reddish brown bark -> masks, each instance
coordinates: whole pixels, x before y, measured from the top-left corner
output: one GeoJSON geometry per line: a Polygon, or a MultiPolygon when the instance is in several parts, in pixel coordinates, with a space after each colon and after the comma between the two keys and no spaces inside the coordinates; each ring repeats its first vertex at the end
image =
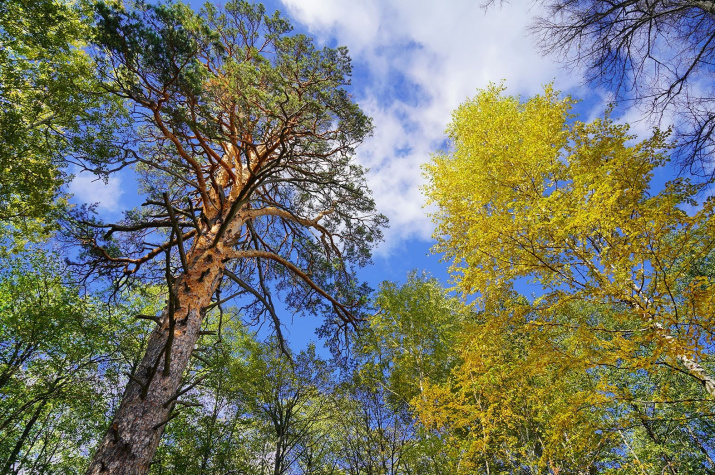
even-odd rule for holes
{"type": "MultiPolygon", "coordinates": [[[[170,264],[165,272],[173,295],[149,341],[145,356],[129,382],[120,407],[91,464],[87,474],[146,474],[182,383],[182,377],[199,336],[204,309],[208,307],[225,270],[225,262],[252,259],[257,275],[247,277],[259,283],[255,290],[238,275],[227,273],[246,295],[261,303],[271,314],[280,335],[280,323],[273,312],[266,280],[291,285],[293,276],[303,283],[296,291],[307,291],[303,305],[310,305],[316,295],[331,303],[336,316],[346,324],[355,322],[348,310],[360,297],[347,304],[319,286],[323,278],[342,283],[350,274],[332,263],[336,259],[362,265],[384,222],[365,187],[363,171],[345,159],[371,131],[371,124],[343,88],[349,83],[350,63],[344,50],[316,50],[306,37],[289,35],[289,24],[265,16],[262,7],[235,2],[220,14],[192,15],[183,8],[147,6],[141,3],[130,13],[121,7],[99,5],[99,44],[122,79],[108,79],[120,97],[135,104],[140,124],[154,125],[138,136],[147,149],[130,155],[172,183],[158,202],[158,188],[145,203],[150,212],[131,225],[102,226],[82,218],[76,232],[78,240],[95,251],[87,261],[131,274],[163,253],[179,253],[183,274],[174,281],[170,264]],[[147,233],[152,229],[170,230],[171,238],[145,253],[130,246],[128,255],[119,256],[104,247],[112,233],[147,233]],[[274,266],[287,270],[265,278],[264,270],[274,266]],[[325,226],[318,222],[330,214],[330,224],[325,226]],[[244,73],[260,64],[255,76],[244,73]],[[169,372],[164,371],[168,353],[170,357],[169,372]],[[226,48],[216,48],[219,36],[226,48]],[[194,72],[203,67],[207,77],[194,72]],[[192,248],[184,255],[184,244],[192,248]],[[209,28],[218,35],[207,35],[209,28]]],[[[123,157],[118,169],[128,165],[123,157]]]]}
{"type": "Polygon", "coordinates": [[[178,305],[174,313],[175,322],[170,352],[171,358],[168,374],[165,374],[165,351],[170,328],[169,309],[165,309],[160,322],[151,334],[144,357],[128,384],[121,404],[112,424],[105,435],[86,474],[144,474],[148,472],[151,461],[175,404],[175,396],[180,388],[182,377],[199,336],[203,313],[218,285],[223,271],[224,248],[222,243],[210,248],[212,234],[207,234],[199,238],[187,257],[189,272],[175,280],[174,289],[178,305]],[[147,388],[141,386],[150,380],[147,388]]]}

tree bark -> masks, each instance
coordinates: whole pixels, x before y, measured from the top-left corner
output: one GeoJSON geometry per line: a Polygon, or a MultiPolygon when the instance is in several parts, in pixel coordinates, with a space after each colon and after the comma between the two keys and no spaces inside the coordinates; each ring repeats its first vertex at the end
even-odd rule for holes
{"type": "Polygon", "coordinates": [[[160,322],[150,336],[145,355],[134,375],[130,377],[120,406],[87,471],[87,475],[108,474],[138,475],[147,473],[165,427],[172,414],[184,372],[199,336],[204,310],[209,304],[222,276],[226,249],[221,241],[215,246],[211,246],[215,233],[207,232],[198,238],[192,249],[187,255],[188,273],[182,275],[174,282],[173,293],[176,297],[172,323],[170,305],[164,310],[160,322]],[[165,363],[167,348],[170,352],[170,364],[167,372],[165,363]],[[170,349],[166,344],[171,336],[170,349]]]}
{"type": "Polygon", "coordinates": [[[643,312],[644,317],[650,324],[652,329],[665,341],[675,349],[675,357],[688,371],[691,376],[700,381],[706,391],[710,397],[715,398],[715,379],[695,360],[684,351],[678,348],[678,343],[675,337],[673,337],[663,325],[655,321],[653,317],[649,314],[647,309],[652,303],[651,299],[644,295],[639,287],[633,284],[633,287],[636,293],[641,300],[636,300],[632,303],[643,312]]]}

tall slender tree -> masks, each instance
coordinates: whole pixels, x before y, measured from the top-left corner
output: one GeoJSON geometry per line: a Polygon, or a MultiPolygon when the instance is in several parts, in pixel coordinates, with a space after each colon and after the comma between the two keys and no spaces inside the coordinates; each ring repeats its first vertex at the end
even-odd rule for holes
{"type": "Polygon", "coordinates": [[[106,87],[132,105],[136,127],[136,142],[117,158],[116,168],[133,164],[142,176],[148,198],[142,209],[129,214],[122,223],[105,224],[80,213],[67,223],[67,231],[85,244],[84,263],[123,282],[138,278],[165,278],[168,291],[167,306],[161,314],[141,316],[156,322],[143,359],[129,379],[123,400],[87,473],[146,473],[166,424],[174,417],[177,399],[195,382],[183,374],[200,335],[202,321],[207,308],[231,296],[244,296],[248,316],[269,316],[280,339],[280,322],[273,298],[277,290],[295,312],[324,310],[326,325],[345,330],[354,320],[366,289],[355,282],[350,266],[368,263],[371,246],[379,237],[385,218],[376,213],[363,179],[363,170],[352,161],[353,149],[370,133],[371,123],[345,90],[352,70],[346,49],[316,48],[308,37],[290,34],[290,24],[278,15],[267,16],[263,7],[233,0],[221,9],[207,4],[199,15],[181,3],[151,6],[140,3],[131,8],[100,4],[96,48],[109,58],[104,64],[106,87]]]}

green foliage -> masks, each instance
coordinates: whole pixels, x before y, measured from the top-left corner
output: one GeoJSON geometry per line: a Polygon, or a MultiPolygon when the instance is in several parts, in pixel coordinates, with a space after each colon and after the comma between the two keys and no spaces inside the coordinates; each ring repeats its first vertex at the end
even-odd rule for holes
{"type": "MultiPolygon", "coordinates": [[[[384,357],[372,352],[378,346],[365,346],[355,368],[344,368],[341,378],[328,363],[317,356],[313,347],[292,357],[292,362],[279,352],[275,341],[262,343],[244,329],[235,315],[211,313],[205,329],[216,330],[221,319],[221,335],[203,337],[200,355],[189,370],[190,377],[206,376],[198,387],[181,398],[177,417],[169,425],[152,467],[152,473],[228,473],[235,471],[256,474],[288,473],[293,474],[361,474],[365,473],[422,474],[450,474],[441,437],[424,433],[413,422],[405,399],[416,389],[410,385],[391,386],[390,371],[413,374],[414,366],[409,360],[384,367],[375,362],[384,357]],[[409,391],[396,397],[397,389],[409,391]]],[[[379,298],[385,302],[392,301],[390,312],[396,311],[403,295],[407,306],[418,305],[418,296],[431,296],[434,310],[442,303],[442,316],[454,311],[456,302],[438,294],[439,286],[432,280],[412,275],[410,282],[401,288],[386,283],[379,298]]],[[[372,331],[363,335],[362,344],[372,340],[372,331]]],[[[423,344],[425,355],[437,355],[423,344]]],[[[390,333],[396,336],[400,330],[394,328],[390,333]]]]}
{"type": "Polygon", "coordinates": [[[58,210],[65,205],[66,196],[59,191],[68,178],[65,167],[71,162],[80,160],[100,166],[112,153],[110,143],[116,139],[114,133],[122,119],[121,102],[107,96],[96,77],[96,64],[84,50],[91,35],[91,12],[84,1],[56,0],[19,0],[1,3],[0,8],[0,128],[0,219],[4,226],[10,225],[27,239],[30,233],[52,225],[58,210]]]}
{"type": "Polygon", "coordinates": [[[407,282],[401,286],[386,281],[382,284],[374,302],[379,311],[369,319],[369,328],[356,345],[364,358],[364,372],[376,371],[380,374],[388,374],[392,394],[399,394],[398,402],[406,403],[421,393],[423,384],[428,380],[445,381],[455,362],[455,344],[459,333],[468,319],[469,309],[455,298],[450,298],[435,279],[413,272],[408,275],[407,282]],[[370,370],[372,364],[378,365],[370,370]]]}
{"type": "Polygon", "coordinates": [[[250,473],[254,433],[251,429],[251,420],[244,416],[244,405],[236,396],[236,385],[251,375],[240,374],[237,379],[230,367],[245,361],[259,344],[240,324],[232,314],[219,315],[212,313],[208,318],[206,330],[220,332],[220,340],[215,336],[203,336],[202,345],[188,374],[194,376],[194,380],[204,378],[198,386],[183,397],[176,410],[178,416],[168,425],[160,446],[155,456],[150,473],[159,474],[183,473],[187,474],[244,472],[250,473]]]}
{"type": "Polygon", "coordinates": [[[354,345],[356,352],[356,366],[348,373],[342,399],[347,416],[343,421],[344,445],[349,448],[351,473],[380,473],[380,467],[390,466],[390,473],[452,473],[454,458],[448,452],[444,435],[415,423],[414,405],[425,397],[424,390],[431,384],[440,384],[448,380],[454,367],[459,364],[459,335],[472,318],[470,308],[448,294],[434,278],[412,272],[407,276],[407,282],[400,286],[384,281],[373,302],[379,310],[371,316],[354,345]],[[375,447],[386,447],[380,451],[375,451],[375,447]]]}
{"type": "Polygon", "coordinates": [[[147,298],[136,297],[131,309],[118,305],[111,309],[96,299],[80,296],[79,289],[62,280],[64,268],[46,252],[40,249],[31,249],[24,253],[6,258],[0,271],[0,396],[2,400],[0,411],[0,461],[3,473],[80,473],[86,463],[86,449],[94,444],[106,424],[106,418],[116,397],[116,385],[131,363],[120,356],[131,345],[131,337],[136,334],[130,311],[146,311],[147,298]]]}

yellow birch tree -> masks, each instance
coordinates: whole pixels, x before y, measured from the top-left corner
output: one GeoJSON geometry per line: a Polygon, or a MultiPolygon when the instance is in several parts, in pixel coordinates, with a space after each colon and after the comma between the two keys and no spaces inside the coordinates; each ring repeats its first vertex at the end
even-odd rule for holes
{"type": "Polygon", "coordinates": [[[628,126],[615,124],[607,115],[590,123],[570,122],[573,99],[563,99],[549,86],[543,94],[524,102],[514,97],[503,97],[501,87],[492,86],[461,106],[455,113],[448,133],[454,142],[454,152],[436,155],[426,169],[429,182],[426,192],[430,200],[439,207],[433,216],[437,226],[437,251],[452,261],[451,272],[464,294],[482,293],[520,278],[532,279],[543,289],[543,295],[535,302],[545,319],[560,307],[576,301],[609,305],[622,304],[622,311],[615,317],[612,330],[625,329],[628,336],[615,351],[623,351],[620,356],[631,360],[633,347],[655,343],[659,349],[649,359],[664,358],[701,382],[709,395],[715,397],[715,381],[698,362],[703,348],[711,344],[715,307],[712,299],[714,282],[706,276],[695,276],[685,289],[681,283],[691,268],[714,248],[713,200],[707,200],[696,212],[688,214],[699,188],[682,178],[671,182],[655,194],[649,188],[654,169],[665,163],[666,134],[655,131],[652,137],[630,147],[628,126]]]}
{"type": "MultiPolygon", "coordinates": [[[[426,167],[428,201],[438,206],[432,217],[437,225],[435,250],[451,262],[451,273],[458,288],[466,295],[479,295],[478,303],[487,308],[515,283],[531,282],[537,295],[529,305],[530,316],[517,327],[508,325],[509,301],[503,311],[484,313],[485,321],[467,335],[461,356],[465,363],[454,370],[452,383],[435,388],[430,407],[419,408],[422,421],[454,430],[465,401],[453,402],[469,388],[480,387],[480,394],[487,394],[484,377],[491,372],[503,379],[501,392],[517,394],[526,386],[547,406],[573,408],[559,394],[564,392],[564,380],[553,374],[600,375],[579,390],[591,393],[592,405],[610,404],[612,415],[619,411],[644,428],[655,445],[663,443],[652,430],[653,416],[642,417],[646,403],[680,405],[686,413],[711,414],[715,382],[708,370],[715,314],[712,273],[698,273],[699,263],[709,258],[715,244],[712,200],[696,201],[701,188],[680,177],[656,189],[651,189],[652,176],[666,161],[668,132],[654,131],[651,137],[636,144],[626,125],[616,124],[608,115],[589,123],[577,122],[571,112],[574,101],[547,86],[542,94],[525,101],[504,95],[504,87],[491,85],[455,110],[448,132],[453,144],[452,151],[437,153],[426,167]],[[497,346],[512,345],[522,331],[526,331],[525,356],[499,357],[497,346]],[[687,399],[679,397],[678,388],[690,387],[687,399]],[[647,401],[635,397],[646,389],[647,401]],[[478,386],[464,379],[477,376],[478,386]]],[[[508,403],[491,401],[498,410],[494,418],[485,413],[478,418],[480,425],[489,422],[503,432],[509,426],[508,403]]],[[[677,470],[677,457],[658,447],[653,452],[666,473],[677,470]]],[[[480,453],[499,447],[517,447],[520,443],[491,437],[480,453]]],[[[637,473],[650,467],[632,451],[629,463],[637,473]]],[[[620,422],[613,418],[602,423],[617,435],[620,422]]],[[[672,419],[686,430],[687,417],[672,419]]],[[[537,457],[543,469],[554,459],[537,457]]],[[[477,410],[473,398],[467,402],[472,411],[477,410]]]]}

